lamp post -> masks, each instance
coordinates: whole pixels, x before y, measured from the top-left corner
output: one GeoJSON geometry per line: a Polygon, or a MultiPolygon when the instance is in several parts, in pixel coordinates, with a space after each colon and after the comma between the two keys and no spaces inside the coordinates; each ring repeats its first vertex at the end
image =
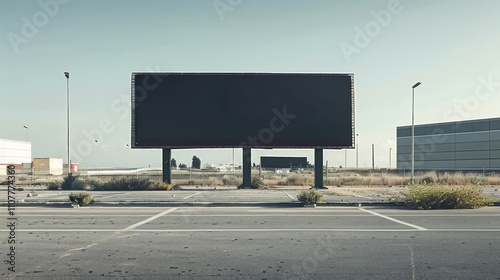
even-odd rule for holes
{"type": "Polygon", "coordinates": [[[372,144],[372,169],[375,169],[375,163],[374,165],[375,159],[375,155],[374,144],[372,144]]]}
{"type": "MultiPolygon", "coordinates": [[[[32,191],[34,194],[34,186],[32,185],[33,177],[33,162],[32,158],[30,158],[31,162],[30,163],[30,174],[31,178],[30,182],[30,186],[32,186],[32,191]]],[[[23,128],[26,129],[26,142],[30,141],[29,140],[29,128],[27,126],[23,125],[23,128]]],[[[31,155],[31,150],[30,152],[30,157],[31,155]]]]}
{"type": "Polygon", "coordinates": [[[412,156],[411,163],[411,182],[413,185],[414,181],[414,96],[415,88],[422,84],[420,83],[422,82],[418,82],[412,86],[412,142],[412,147],[411,152],[412,156]]]}
{"type": "Polygon", "coordinates": [[[126,146],[128,150],[128,163],[127,167],[130,168],[130,145],[128,144],[126,144],[126,146]]]}
{"type": "Polygon", "coordinates": [[[356,168],[358,168],[358,162],[359,156],[358,158],[359,153],[358,155],[359,149],[359,144],[358,142],[359,138],[359,134],[356,134],[356,168]]]}
{"type": "Polygon", "coordinates": [[[23,126],[24,129],[26,129],[26,141],[28,141],[29,137],[28,127],[27,126],[23,126]]]}
{"type": "Polygon", "coordinates": [[[71,169],[70,150],[70,108],[69,103],[70,105],[69,88],[69,72],[64,72],[64,74],[67,80],[67,128],[67,174],[69,178],[71,175],[71,169]]]}
{"type": "Polygon", "coordinates": [[[391,162],[392,148],[389,148],[389,169],[391,169],[391,162]]]}
{"type": "Polygon", "coordinates": [[[96,171],[98,171],[98,141],[96,140],[94,140],[96,144],[95,148],[96,152],[96,171]]]}

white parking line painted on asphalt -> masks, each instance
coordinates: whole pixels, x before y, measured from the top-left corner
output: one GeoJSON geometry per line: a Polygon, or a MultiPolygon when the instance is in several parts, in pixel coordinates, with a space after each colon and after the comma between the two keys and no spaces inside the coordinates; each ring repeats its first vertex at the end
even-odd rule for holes
{"type": "Polygon", "coordinates": [[[182,199],[187,199],[196,195],[200,194],[202,192],[197,192],[197,193],[190,195],[187,196],[182,199]]]}
{"type": "Polygon", "coordinates": [[[282,190],[286,195],[290,197],[290,198],[295,200],[296,198],[292,196],[288,193],[286,191],[282,190]]]}
{"type": "Polygon", "coordinates": [[[171,208],[156,215],[147,219],[137,223],[125,228],[122,230],[120,231],[129,231],[134,229],[149,222],[161,217],[169,213],[176,211],[179,208],[171,208]]]}
{"type": "Polygon", "coordinates": [[[358,209],[360,210],[374,215],[388,220],[414,228],[420,230],[426,230],[428,229],[419,226],[408,223],[392,218],[388,216],[383,215],[372,211],[361,208],[358,209]]]}
{"type": "Polygon", "coordinates": [[[125,195],[129,194],[131,192],[127,192],[125,193],[114,194],[112,195],[101,197],[96,197],[97,200],[110,198],[118,196],[125,195]]]}

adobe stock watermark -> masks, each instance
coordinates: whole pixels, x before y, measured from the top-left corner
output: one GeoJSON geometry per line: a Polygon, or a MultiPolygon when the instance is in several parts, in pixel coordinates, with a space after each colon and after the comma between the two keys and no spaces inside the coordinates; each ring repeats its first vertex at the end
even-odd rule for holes
{"type": "Polygon", "coordinates": [[[387,8],[376,12],[371,10],[371,13],[373,20],[367,22],[363,28],[355,27],[354,30],[355,34],[352,43],[341,42],[339,46],[346,60],[350,63],[353,55],[361,53],[363,49],[367,48],[371,43],[373,38],[377,37],[382,31],[385,28],[392,22],[394,16],[399,14],[404,10],[399,0],[390,0],[387,4],[387,8]]]}
{"type": "Polygon", "coordinates": [[[464,99],[459,100],[455,100],[451,108],[447,109],[443,114],[443,119],[447,121],[454,119],[458,119],[462,120],[470,117],[472,112],[474,112],[478,110],[481,102],[488,100],[496,91],[496,88],[500,88],[500,83],[493,81],[493,75],[491,74],[486,78],[482,76],[478,78],[479,82],[475,89],[474,93],[468,96],[464,99]]]}
{"type": "MultiPolygon", "coordinates": [[[[94,147],[102,145],[106,136],[114,132],[116,128],[116,120],[107,117],[100,120],[97,127],[91,130],[83,129],[82,132],[84,139],[80,140],[76,145],[76,150],[70,147],[71,152],[71,156],[76,162],[80,162],[94,151],[94,147]]],[[[112,101],[110,105],[110,109],[117,117],[119,121],[125,121],[131,114],[131,104],[129,95],[124,94],[112,101]]],[[[140,105],[139,103],[143,101],[147,98],[147,91],[156,89],[164,80],[158,75],[153,75],[154,79],[145,78],[140,85],[135,85],[136,94],[135,105],[136,107],[140,105]]],[[[145,67],[147,72],[159,71],[159,67],[157,64],[156,69],[149,67],[145,67]]]]}
{"type": "Polygon", "coordinates": [[[37,3],[41,9],[35,12],[30,18],[25,17],[21,17],[22,25],[20,32],[18,33],[11,32],[7,34],[10,43],[13,49],[16,54],[20,52],[19,46],[25,45],[39,33],[39,30],[47,26],[51,18],[53,18],[59,13],[61,9],[61,5],[67,5],[71,0],[41,0],[37,3]]]}
{"type": "Polygon", "coordinates": [[[232,12],[236,9],[235,8],[242,4],[243,0],[214,0],[213,2],[213,6],[218,16],[221,21],[224,21],[224,14],[228,12],[232,12]]]}
{"type": "Polygon", "coordinates": [[[265,127],[259,130],[256,136],[249,136],[246,141],[240,143],[239,147],[244,147],[249,146],[256,147],[268,144],[272,142],[275,138],[275,134],[280,132],[284,130],[286,126],[290,124],[290,120],[296,119],[297,115],[288,113],[286,105],[281,111],[275,108],[271,109],[275,116],[271,118],[269,123],[269,127],[265,127]]]}

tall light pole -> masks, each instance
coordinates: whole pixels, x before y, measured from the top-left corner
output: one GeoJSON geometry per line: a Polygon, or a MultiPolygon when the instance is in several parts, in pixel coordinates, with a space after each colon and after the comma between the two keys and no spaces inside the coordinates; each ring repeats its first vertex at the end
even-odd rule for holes
{"type": "Polygon", "coordinates": [[[233,167],[232,171],[234,175],[235,172],[235,150],[233,147],[232,152],[232,169],[233,167]]]}
{"type": "Polygon", "coordinates": [[[412,155],[411,166],[411,182],[413,185],[414,181],[414,96],[415,88],[422,84],[420,83],[422,82],[418,82],[412,86],[412,147],[411,151],[412,155]]]}
{"type": "Polygon", "coordinates": [[[96,171],[98,171],[98,141],[96,140],[94,140],[96,144],[95,148],[96,150],[96,171]]]}
{"type": "Polygon", "coordinates": [[[391,169],[391,162],[392,148],[389,148],[389,169],[391,169]]]}
{"type": "Polygon", "coordinates": [[[26,129],[26,141],[28,141],[29,137],[28,127],[27,126],[23,126],[24,129],[26,129]]]}
{"type": "Polygon", "coordinates": [[[358,162],[359,156],[358,158],[359,152],[359,142],[358,144],[359,138],[359,134],[356,134],[356,168],[358,168],[358,162]]]}
{"type": "Polygon", "coordinates": [[[71,168],[70,149],[70,108],[69,103],[70,105],[69,88],[69,72],[64,72],[64,74],[67,79],[67,173],[68,177],[71,176],[71,168]]]}
{"type": "Polygon", "coordinates": [[[126,144],[126,146],[128,150],[128,166],[126,167],[130,168],[130,149],[131,151],[130,146],[129,144],[126,144]]]}
{"type": "Polygon", "coordinates": [[[375,159],[375,155],[374,144],[372,144],[372,169],[375,169],[375,163],[374,165],[375,159]]]}

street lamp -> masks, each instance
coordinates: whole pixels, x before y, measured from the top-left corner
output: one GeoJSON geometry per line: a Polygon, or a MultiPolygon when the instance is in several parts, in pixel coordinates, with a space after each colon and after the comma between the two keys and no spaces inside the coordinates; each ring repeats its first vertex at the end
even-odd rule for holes
{"type": "Polygon", "coordinates": [[[26,129],[26,140],[27,142],[29,138],[28,135],[29,135],[28,132],[28,127],[27,126],[23,126],[24,129],[26,129]]]}
{"type": "Polygon", "coordinates": [[[132,149],[128,148],[131,146],[128,144],[126,144],[126,146],[128,150],[128,166],[126,167],[130,168],[130,150],[132,149]]]}
{"type": "Polygon", "coordinates": [[[392,148],[389,148],[389,169],[391,169],[391,162],[392,148]]]}
{"type": "Polygon", "coordinates": [[[356,134],[356,168],[358,168],[358,161],[359,157],[358,156],[359,148],[359,144],[358,142],[359,138],[359,134],[356,134]]]}
{"type": "Polygon", "coordinates": [[[414,181],[414,96],[415,88],[422,84],[420,83],[422,82],[418,82],[412,86],[412,147],[411,152],[412,156],[411,165],[411,182],[413,185],[414,181]]]}
{"type": "Polygon", "coordinates": [[[98,171],[98,141],[96,140],[94,140],[96,144],[95,151],[96,149],[96,171],[98,171]]]}
{"type": "Polygon", "coordinates": [[[69,107],[70,102],[69,93],[69,72],[64,72],[64,74],[67,79],[67,174],[69,178],[71,175],[71,169],[70,150],[70,105],[69,107]]]}

